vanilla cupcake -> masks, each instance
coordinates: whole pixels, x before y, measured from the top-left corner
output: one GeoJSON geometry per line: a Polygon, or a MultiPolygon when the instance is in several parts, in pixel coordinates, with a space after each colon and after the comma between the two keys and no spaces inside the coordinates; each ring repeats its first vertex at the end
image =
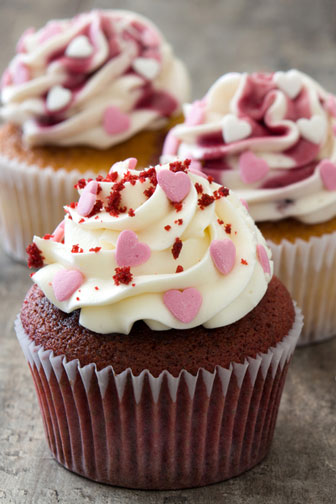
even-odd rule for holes
{"type": "Polygon", "coordinates": [[[4,73],[2,81],[2,100],[1,117],[7,123],[0,128],[0,169],[1,177],[0,210],[4,226],[4,245],[6,250],[18,259],[25,259],[25,249],[33,233],[43,235],[52,229],[61,218],[62,206],[75,197],[73,186],[81,176],[91,176],[107,172],[112,163],[129,156],[137,157],[140,167],[157,162],[166,132],[180,120],[180,105],[189,96],[189,80],[184,66],[174,55],[171,48],[156,27],[146,18],[131,12],[115,10],[95,10],[68,20],[52,21],[39,30],[27,29],[17,44],[17,53],[4,73]],[[47,190],[51,199],[45,201],[43,196],[47,190]]]}
{"type": "Polygon", "coordinates": [[[32,278],[35,284],[28,292],[16,324],[17,335],[32,371],[51,452],[60,463],[70,470],[97,481],[134,488],[169,489],[206,485],[235,476],[259,463],[269,451],[288,365],[302,326],[302,318],[285,287],[272,275],[273,264],[264,239],[240,200],[230,191],[189,170],[188,160],[136,171],[127,160],[112,167],[108,177],[81,182],[79,202],[66,207],[66,218],[56,233],[43,238],[35,237],[30,249],[30,265],[39,268],[32,278]]]}
{"type": "Polygon", "coordinates": [[[193,166],[236,191],[247,204],[250,212],[260,228],[273,252],[276,274],[285,284],[302,309],[305,317],[305,325],[299,343],[317,342],[330,337],[336,333],[336,314],[334,307],[336,296],[335,278],[336,261],[336,99],[308,76],[296,70],[286,72],[245,74],[231,73],[223,76],[215,82],[203,99],[185,107],[186,119],[183,125],[175,127],[168,136],[164,148],[164,156],[190,156],[193,160],[193,166]]]}

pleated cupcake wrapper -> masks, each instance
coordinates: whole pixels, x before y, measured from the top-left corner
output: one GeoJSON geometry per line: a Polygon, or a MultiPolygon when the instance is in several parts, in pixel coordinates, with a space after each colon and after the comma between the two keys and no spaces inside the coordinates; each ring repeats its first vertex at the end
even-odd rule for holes
{"type": "Polygon", "coordinates": [[[304,326],[297,345],[303,345],[322,341],[336,335],[336,232],[318,237],[312,237],[308,242],[299,239],[292,243],[284,240],[278,245],[269,240],[267,244],[271,247],[274,263],[274,273],[286,286],[292,297],[301,308],[304,316],[304,326]]]}
{"type": "Polygon", "coordinates": [[[232,363],[227,370],[218,365],[213,373],[201,368],[195,376],[183,369],[177,378],[165,370],[156,378],[147,369],[135,376],[130,368],[117,375],[110,366],[98,371],[94,363],[81,367],[77,359],[67,362],[65,356],[55,356],[52,351],[43,349],[28,338],[18,317],[15,325],[18,339],[29,364],[35,383],[50,449],[57,460],[68,469],[94,480],[124,487],[167,489],[200,486],[230,478],[252,467],[263,459],[269,448],[272,439],[279,403],[288,365],[302,326],[302,314],[296,307],[296,319],[291,331],[283,340],[265,354],[259,354],[254,358],[248,358],[243,364],[232,363]]]}
{"type": "Polygon", "coordinates": [[[53,232],[58,223],[64,218],[63,206],[77,199],[78,194],[74,186],[80,178],[96,177],[93,172],[81,173],[77,170],[67,171],[63,169],[55,171],[51,167],[41,168],[35,165],[30,165],[0,156],[0,215],[3,245],[6,251],[16,259],[24,262],[28,259],[25,250],[27,246],[32,240],[34,234],[40,236],[53,232]]]}

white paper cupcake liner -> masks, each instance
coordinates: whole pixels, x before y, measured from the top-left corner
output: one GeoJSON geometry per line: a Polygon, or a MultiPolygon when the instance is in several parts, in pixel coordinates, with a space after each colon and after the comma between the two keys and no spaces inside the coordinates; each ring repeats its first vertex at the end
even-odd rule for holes
{"type": "Polygon", "coordinates": [[[36,345],[27,336],[18,317],[15,324],[18,339],[29,364],[35,383],[50,449],[56,459],[68,469],[94,480],[115,485],[133,488],[169,489],[200,486],[230,478],[252,467],[263,459],[267,453],[272,439],[282,390],[289,362],[302,327],[302,314],[296,307],[296,317],[292,329],[284,339],[266,353],[247,359],[243,364],[232,363],[228,369],[217,366],[213,373],[201,368],[195,376],[183,369],[176,378],[165,370],[156,378],[146,369],[136,377],[130,368],[117,375],[110,366],[98,371],[94,363],[81,367],[78,360],[67,362],[64,356],[55,356],[53,352],[36,345]]]}
{"type": "Polygon", "coordinates": [[[336,335],[336,232],[318,237],[312,237],[308,242],[298,239],[293,243],[283,240],[279,245],[268,240],[268,244],[272,251],[274,263],[274,273],[286,286],[292,297],[301,308],[304,316],[304,327],[297,345],[303,345],[322,341],[336,335]]]}
{"type": "Polygon", "coordinates": [[[61,169],[56,171],[51,168],[40,168],[34,165],[30,165],[0,156],[0,216],[3,245],[7,253],[18,260],[26,262],[27,256],[25,249],[32,240],[34,234],[40,236],[53,232],[58,223],[64,218],[63,206],[77,199],[78,194],[74,186],[80,178],[94,177],[94,172],[81,173],[77,170],[68,171],[61,169]]]}

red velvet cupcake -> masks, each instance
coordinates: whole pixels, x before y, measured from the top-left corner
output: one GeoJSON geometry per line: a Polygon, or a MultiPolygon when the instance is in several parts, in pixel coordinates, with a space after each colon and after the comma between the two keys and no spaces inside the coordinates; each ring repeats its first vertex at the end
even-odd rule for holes
{"type": "Polygon", "coordinates": [[[226,189],[189,170],[189,162],[178,162],[138,172],[131,169],[128,161],[112,167],[107,178],[80,184],[80,201],[66,208],[66,217],[56,236],[36,237],[30,249],[30,265],[41,267],[33,277],[35,284],[28,293],[16,325],[17,334],[33,374],[50,449],[57,460],[69,469],[94,480],[125,487],[167,489],[200,486],[230,478],[252,467],[265,457],[271,442],[286,371],[302,325],[302,318],[285,288],[272,274],[273,267],[265,241],[237,197],[226,189]]]}

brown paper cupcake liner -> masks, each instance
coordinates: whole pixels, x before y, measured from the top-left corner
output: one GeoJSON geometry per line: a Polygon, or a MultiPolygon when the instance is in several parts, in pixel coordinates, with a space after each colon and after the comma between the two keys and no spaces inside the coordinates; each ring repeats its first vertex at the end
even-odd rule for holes
{"type": "Polygon", "coordinates": [[[48,233],[52,233],[55,228],[64,217],[63,206],[77,199],[78,195],[74,186],[81,177],[95,177],[94,173],[88,172],[81,174],[78,170],[66,171],[62,169],[55,171],[51,167],[45,168],[27,164],[0,156],[0,216],[3,245],[6,252],[16,259],[25,262],[27,258],[25,250],[34,235],[43,236],[48,233]]]}
{"type": "Polygon", "coordinates": [[[195,376],[183,369],[176,378],[166,370],[156,378],[146,369],[136,376],[128,369],[117,375],[110,366],[98,371],[94,363],[81,367],[78,360],[67,362],[65,356],[55,356],[52,351],[43,349],[28,338],[18,316],[15,326],[18,338],[29,364],[34,379],[50,450],[58,462],[73,472],[97,481],[124,487],[150,489],[173,489],[200,486],[225,480],[251,468],[262,460],[268,452],[273,434],[281,395],[289,362],[302,327],[302,314],[296,307],[296,317],[292,329],[284,339],[266,353],[245,360],[244,364],[232,363],[228,369],[217,366],[213,373],[201,368],[195,376]]]}
{"type": "Polygon", "coordinates": [[[318,237],[313,237],[307,242],[298,238],[294,243],[284,240],[279,244],[269,241],[267,243],[271,249],[274,263],[274,273],[285,285],[293,298],[301,308],[304,316],[304,326],[297,345],[302,345],[319,342],[328,339],[336,334],[336,312],[335,308],[336,296],[336,232],[318,237]]]}

